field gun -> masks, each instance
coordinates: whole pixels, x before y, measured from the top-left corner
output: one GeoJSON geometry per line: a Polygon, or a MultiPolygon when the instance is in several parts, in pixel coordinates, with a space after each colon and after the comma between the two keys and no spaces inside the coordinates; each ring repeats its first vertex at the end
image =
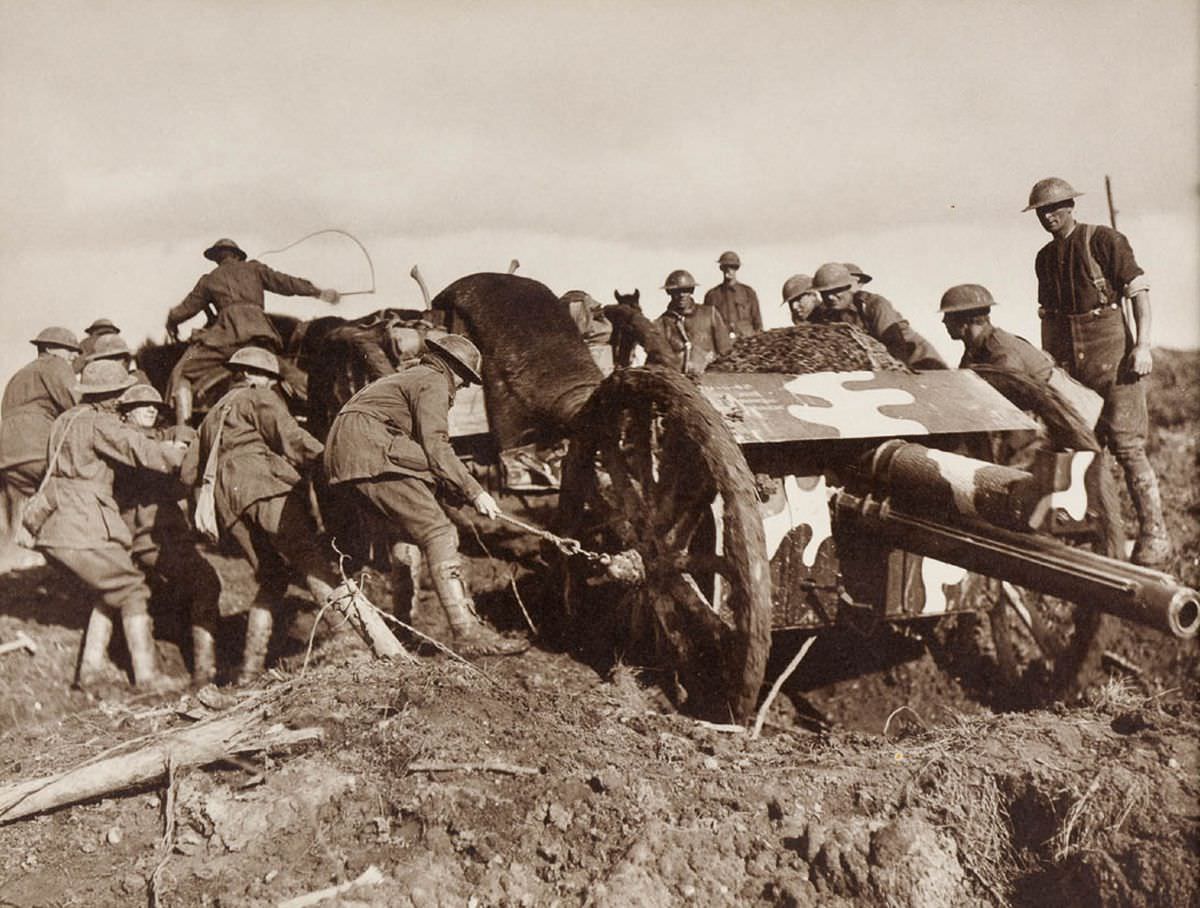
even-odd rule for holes
{"type": "MultiPolygon", "coordinates": [[[[1030,648],[1062,678],[1071,677],[1090,650],[1102,611],[1187,639],[1200,629],[1200,597],[1170,577],[1062,543],[1047,528],[1083,527],[1102,462],[1096,451],[1042,452],[1024,470],[968,455],[1035,432],[1038,425],[980,376],[968,370],[910,371],[883,367],[856,336],[846,348],[821,353],[846,370],[800,373],[708,371],[697,381],[660,367],[620,369],[603,376],[551,291],[531,279],[490,274],[459,279],[434,300],[483,351],[485,389],[457,400],[450,421],[457,445],[472,451],[566,438],[570,444],[561,472],[555,531],[591,553],[636,552],[643,569],[637,583],[607,582],[593,561],[568,556],[561,572],[567,633],[594,634],[603,616],[620,616],[627,653],[643,643],[703,711],[744,720],[755,708],[774,631],[935,621],[954,613],[989,613],[998,657],[1030,648]]],[[[816,341],[830,349],[848,339],[842,325],[836,328],[816,341]]]]}

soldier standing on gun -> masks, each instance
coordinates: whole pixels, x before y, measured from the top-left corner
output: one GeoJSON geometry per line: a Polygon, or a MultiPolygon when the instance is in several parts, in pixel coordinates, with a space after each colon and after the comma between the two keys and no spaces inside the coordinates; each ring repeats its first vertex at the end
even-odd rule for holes
{"type": "Polygon", "coordinates": [[[1157,479],[1145,452],[1148,416],[1144,378],[1153,369],[1150,342],[1151,316],[1148,282],[1125,236],[1110,227],[1077,223],[1073,211],[1077,192],[1064,180],[1051,177],[1035,183],[1024,211],[1035,210],[1040,224],[1053,238],[1038,251],[1035,262],[1043,348],[1073,377],[1102,396],[1105,401],[1095,433],[1122,466],[1140,526],[1131,557],[1134,563],[1156,567],[1168,564],[1174,552],[1163,515],[1157,479]],[[1131,299],[1136,339],[1128,328],[1120,303],[1123,296],[1131,299]]]}
{"type": "MultiPolygon", "coordinates": [[[[453,636],[452,645],[465,655],[511,655],[528,648],[526,641],[506,638],[478,620],[467,587],[458,550],[458,534],[435,494],[439,486],[460,494],[483,516],[494,518],[500,513],[494,500],[469,473],[449,443],[448,412],[457,389],[468,383],[480,384],[481,353],[466,337],[451,334],[426,341],[427,351],[416,365],[368,385],[348,401],[331,427],[324,462],[330,484],[352,490],[356,505],[376,522],[384,522],[395,541],[416,543],[424,557],[453,636]]],[[[398,609],[407,613],[411,606],[411,588],[396,595],[398,609]]],[[[397,583],[412,583],[404,572],[397,572],[397,583]]]]}

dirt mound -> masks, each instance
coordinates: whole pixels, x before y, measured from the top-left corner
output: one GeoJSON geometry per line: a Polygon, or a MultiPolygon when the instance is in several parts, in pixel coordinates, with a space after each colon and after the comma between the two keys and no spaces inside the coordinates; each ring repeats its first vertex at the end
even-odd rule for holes
{"type": "Polygon", "coordinates": [[[823,372],[873,371],[877,370],[908,371],[905,365],[891,356],[883,344],[851,325],[843,323],[824,324],[802,323],[791,327],[769,330],[735,340],[731,352],[714,360],[708,368],[714,372],[803,374],[823,372]]]}

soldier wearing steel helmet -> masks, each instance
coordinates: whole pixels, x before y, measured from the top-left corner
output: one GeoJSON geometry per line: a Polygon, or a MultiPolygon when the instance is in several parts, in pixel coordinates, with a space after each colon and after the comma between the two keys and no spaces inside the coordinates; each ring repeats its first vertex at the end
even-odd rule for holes
{"type": "MultiPolygon", "coordinates": [[[[150,580],[179,595],[188,604],[191,628],[193,684],[201,686],[214,680],[216,675],[216,655],[215,638],[219,621],[220,580],[214,568],[198,552],[195,535],[179,503],[188,492],[177,476],[151,475],[122,467],[117,470],[114,483],[114,494],[132,538],[131,553],[134,562],[150,580]]],[[[198,434],[189,426],[162,426],[168,407],[157,390],[147,383],[138,383],[125,390],[117,400],[117,408],[125,423],[150,439],[190,444],[198,434]]]]}
{"type": "MultiPolygon", "coordinates": [[[[171,374],[167,397],[174,402],[178,422],[190,421],[195,390],[226,374],[225,365],[230,356],[242,346],[257,345],[278,353],[283,351],[282,339],[265,313],[264,291],[287,296],[310,296],[335,304],[340,298],[338,291],[319,288],[307,280],[275,271],[257,260],[248,260],[247,254],[231,239],[221,238],[204,251],[204,256],[218,266],[200,278],[191,292],[169,312],[166,323],[168,335],[174,337],[180,324],[205,310],[216,310],[215,322],[193,341],[171,374]]],[[[297,390],[304,388],[303,373],[284,362],[281,375],[297,390]]]]}
{"type": "Polygon", "coordinates": [[[736,252],[726,251],[721,254],[717,262],[723,277],[722,283],[708,290],[705,295],[702,305],[713,307],[719,312],[727,327],[734,337],[748,336],[763,331],[761,312],[755,289],[738,281],[738,272],[741,266],[740,258],[736,252]]]}
{"type": "Polygon", "coordinates": [[[679,269],[669,273],[663,287],[670,297],[667,309],[655,322],[665,339],[674,359],[672,365],[684,372],[693,375],[701,374],[712,360],[729,352],[733,347],[728,327],[719,309],[714,306],[698,306],[694,300],[695,280],[687,270],[679,269]]]}
{"type": "Polygon", "coordinates": [[[1074,216],[1075,198],[1083,195],[1063,179],[1051,177],[1035,183],[1024,211],[1032,210],[1052,239],[1038,251],[1035,261],[1043,348],[1073,377],[1102,396],[1105,402],[1095,431],[1101,442],[1110,449],[1122,467],[1141,527],[1131,556],[1134,563],[1162,567],[1172,559],[1173,549],[1164,518],[1158,483],[1145,451],[1148,422],[1145,386],[1141,379],[1152,370],[1149,284],[1126,238],[1111,227],[1078,223],[1074,216]],[[1121,304],[1122,297],[1132,300],[1133,332],[1127,326],[1121,304]]]}
{"type": "Polygon", "coordinates": [[[820,295],[812,290],[813,278],[805,274],[795,274],[788,278],[782,286],[782,303],[788,307],[792,323],[796,325],[807,321],[812,313],[820,303],[820,295]]]}
{"type": "Polygon", "coordinates": [[[80,341],[80,351],[74,362],[75,371],[80,372],[86,364],[88,355],[94,351],[97,341],[102,337],[114,335],[119,335],[119,328],[108,318],[99,318],[92,322],[85,330],[84,335],[80,341]]]}
{"type": "Polygon", "coordinates": [[[831,262],[821,265],[814,275],[812,290],[821,295],[821,304],[810,314],[810,321],[818,323],[845,322],[856,326],[884,344],[892,356],[916,370],[943,369],[948,367],[930,343],[914,330],[885,297],[859,289],[860,282],[843,263],[831,262]]]}
{"type": "Polygon", "coordinates": [[[1049,355],[1021,337],[1012,334],[992,324],[989,311],[997,304],[988,288],[975,284],[962,284],[949,288],[942,296],[939,307],[946,330],[950,338],[963,342],[964,352],[958,368],[968,368],[974,365],[985,365],[1023,374],[1041,383],[1049,383],[1053,372],[1053,362],[1049,355]]]}
{"type": "Polygon", "coordinates": [[[249,345],[235,352],[227,363],[235,378],[233,386],[210,411],[200,425],[198,442],[189,448],[180,475],[189,488],[199,485],[212,464],[216,518],[222,540],[232,540],[253,568],[259,587],[249,612],[239,684],[251,681],[263,672],[274,620],[292,578],[305,585],[318,605],[323,605],[332,598],[339,581],[317,545],[318,532],[301,479],[303,473],[318,462],[324,446],[294,420],[277,390],[281,370],[275,354],[265,349],[249,345]]]}
{"type": "Polygon", "coordinates": [[[135,366],[135,358],[133,352],[120,334],[110,333],[98,336],[92,346],[91,352],[83,356],[85,363],[101,360],[114,360],[123,365],[134,376],[136,383],[150,385],[150,380],[146,373],[135,366]]]}
{"type": "Polygon", "coordinates": [[[119,396],[135,382],[126,369],[112,360],[87,363],[80,378],[79,391],[83,403],[58,416],[50,433],[49,450],[53,462],[48,466],[45,497],[51,508],[33,526],[28,515],[25,522],[37,548],[49,562],[70,574],[97,597],[84,639],[77,680],[83,688],[100,678],[108,666],[107,652],[115,616],[119,613],[137,687],[154,691],[172,690],[179,685],[159,671],[148,606],[151,592],[131,556],[132,536],[120,514],[113,488],[117,469],[126,468],[142,474],[174,475],[185,455],[182,443],[152,440],[122,421],[117,411],[119,396]]]}
{"type": "MultiPolygon", "coordinates": [[[[472,504],[479,514],[493,519],[500,514],[497,504],[468,471],[449,443],[448,413],[457,389],[467,384],[480,384],[481,354],[471,341],[459,334],[427,339],[427,350],[416,365],[368,385],[348,401],[332,425],[324,458],[327,477],[333,486],[347,491],[355,507],[373,523],[384,525],[393,543],[415,543],[424,557],[458,651],[468,655],[509,655],[525,651],[527,642],[503,637],[475,615],[458,550],[458,534],[439,501],[439,493],[451,491],[472,504]]],[[[407,616],[412,606],[412,577],[396,564],[397,608],[407,616]]]]}
{"type": "Polygon", "coordinates": [[[0,407],[0,537],[5,544],[10,544],[19,525],[22,505],[36,489],[45,470],[50,429],[58,415],[75,406],[77,402],[74,391],[77,379],[71,363],[79,351],[79,345],[71,330],[61,327],[43,329],[31,342],[37,350],[36,358],[16,372],[6,385],[0,407]]]}

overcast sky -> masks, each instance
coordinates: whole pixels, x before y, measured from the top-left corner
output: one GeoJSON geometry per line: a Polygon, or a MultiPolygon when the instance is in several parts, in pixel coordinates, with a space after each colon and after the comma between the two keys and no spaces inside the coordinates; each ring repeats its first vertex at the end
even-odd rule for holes
{"type": "MultiPolygon", "coordinates": [[[[948,355],[957,355],[934,314],[941,291],[964,280],[986,284],[1002,303],[994,319],[1036,340],[1034,253],[1047,237],[1023,207],[1033,181],[1058,174],[1085,192],[1077,211],[1084,221],[1108,222],[1102,177],[1112,174],[1120,221],[1151,281],[1156,345],[1200,347],[1198,6],[1193,0],[1037,2],[546,3],[272,2],[0,2],[0,196],[5,216],[0,223],[0,381],[32,356],[26,340],[49,323],[80,330],[96,316],[111,316],[133,340],[160,332],[166,313],[210,266],[200,252],[218,236],[232,236],[254,255],[325,227],[349,229],[366,245],[376,265],[378,294],[348,297],[340,311],[353,317],[384,305],[421,306],[409,269],[419,262],[433,290],[473,270],[503,270],[510,258],[559,293],[579,286],[601,299],[638,286],[652,315],[666,302],[659,288],[670,269],[688,267],[704,287],[719,279],[714,259],[729,247],[743,258],[742,278],[758,290],[769,325],[784,324],[778,289],[786,276],[834,259],[856,261],[876,276],[875,285],[948,355]]],[[[369,287],[366,261],[345,238],[325,236],[263,261],[323,285],[349,290],[369,287]]],[[[270,298],[269,308],[308,316],[326,311],[316,301],[270,298]]]]}

